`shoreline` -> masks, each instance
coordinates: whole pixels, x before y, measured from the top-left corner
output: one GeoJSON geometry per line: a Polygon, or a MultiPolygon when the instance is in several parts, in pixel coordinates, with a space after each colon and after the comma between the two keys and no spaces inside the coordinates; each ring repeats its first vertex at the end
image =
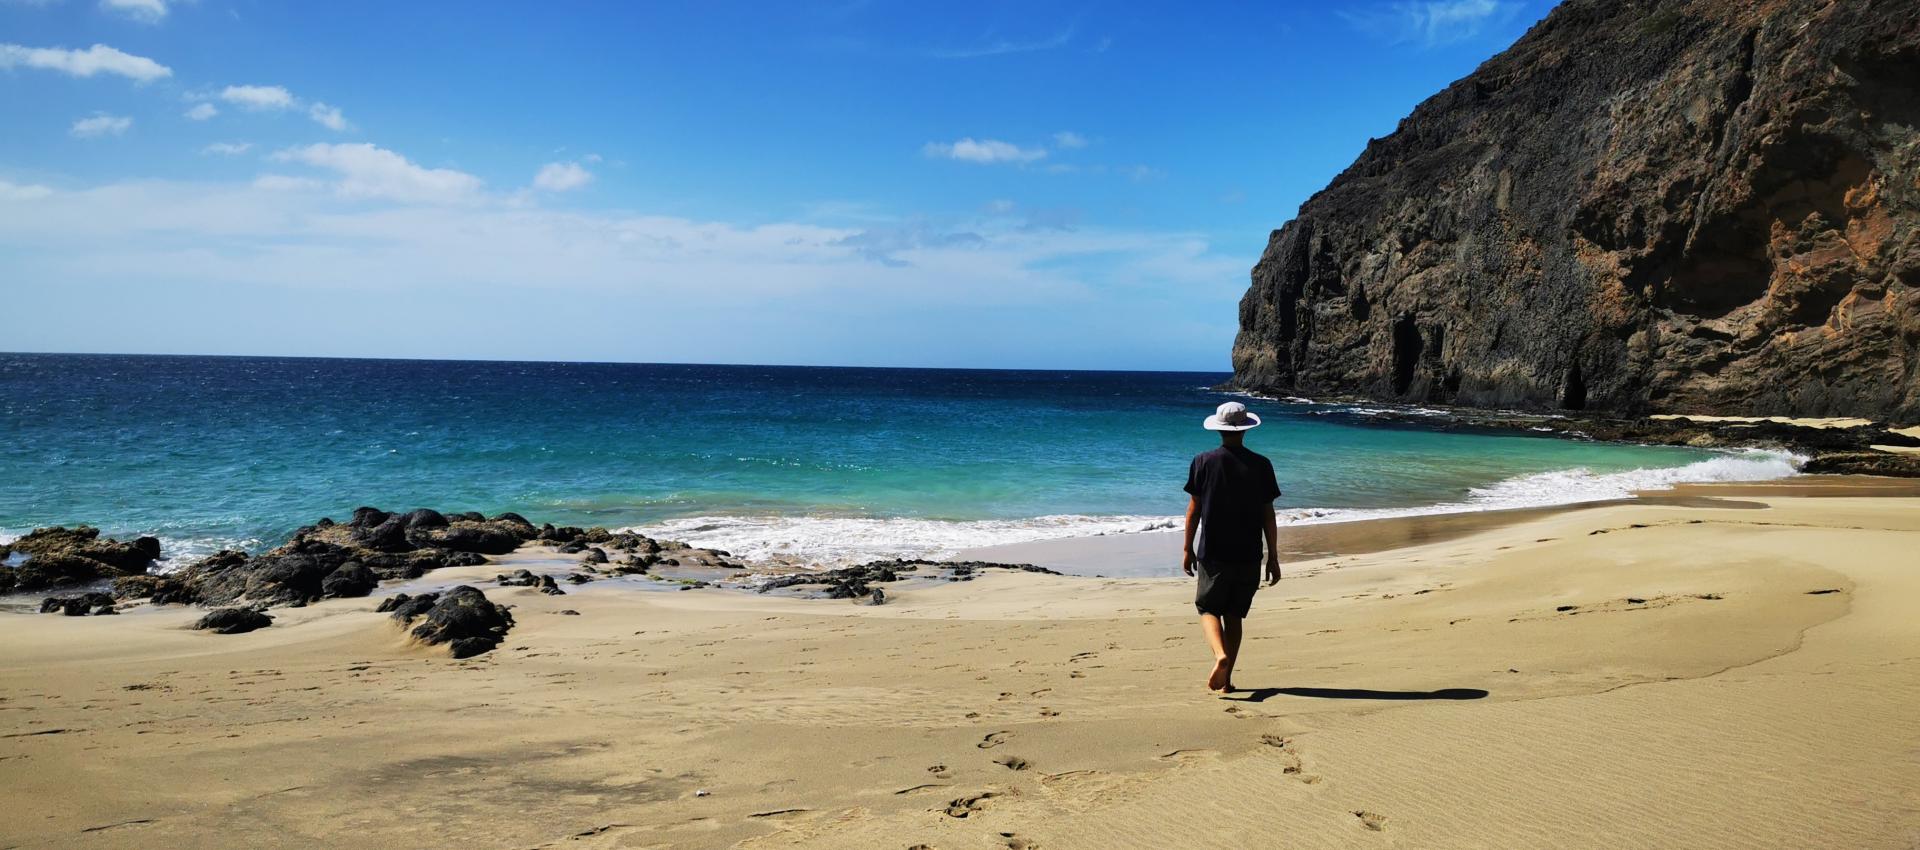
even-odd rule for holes
{"type": "MultiPolygon", "coordinates": [[[[1810,475],[1766,481],[1683,483],[1667,490],[1639,492],[1631,497],[1516,508],[1431,513],[1283,525],[1278,529],[1282,563],[1345,555],[1359,555],[1446,541],[1570,513],[1626,506],[1756,509],[1765,507],[1753,497],[1920,497],[1920,479],[1855,475],[1810,475]]],[[[968,548],[953,555],[958,560],[1029,563],[1071,575],[1102,578],[1182,577],[1179,571],[1180,530],[1044,540],[968,548]]]]}
{"type": "MultiPolygon", "coordinates": [[[[1900,755],[1920,745],[1907,713],[1920,695],[1919,627],[1909,615],[1920,501],[1904,483],[1840,478],[1559,511],[1372,552],[1310,558],[1256,598],[1237,695],[1217,699],[1201,690],[1204,660],[1185,582],[990,572],[973,581],[891,585],[885,606],[736,593],[486,590],[519,621],[499,650],[462,661],[413,643],[364,597],[275,610],[274,626],[239,636],[185,631],[195,612],[170,607],[131,617],[1,617],[0,843],[81,847],[435,844],[791,848],[1006,847],[1008,834],[1047,848],[1222,845],[1249,834],[1287,834],[1305,847],[1522,846],[1552,835],[1555,846],[1903,846],[1920,824],[1906,789],[1920,785],[1920,766],[1900,755]]],[[[448,580],[511,570],[506,561],[446,572],[448,580]]]]}

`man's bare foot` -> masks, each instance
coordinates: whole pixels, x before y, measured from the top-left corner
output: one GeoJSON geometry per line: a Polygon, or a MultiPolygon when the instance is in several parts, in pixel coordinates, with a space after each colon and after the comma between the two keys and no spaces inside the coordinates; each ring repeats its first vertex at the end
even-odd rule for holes
{"type": "Polygon", "coordinates": [[[1230,670],[1225,659],[1217,659],[1207,681],[1207,685],[1210,691],[1219,692],[1229,691],[1231,687],[1229,680],[1230,676],[1230,670]]]}

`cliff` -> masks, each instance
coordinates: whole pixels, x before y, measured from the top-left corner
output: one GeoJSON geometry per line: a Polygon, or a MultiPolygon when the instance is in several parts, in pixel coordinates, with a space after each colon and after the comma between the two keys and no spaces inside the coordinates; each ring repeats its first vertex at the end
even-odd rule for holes
{"type": "Polygon", "coordinates": [[[1909,0],[1567,0],[1510,48],[1422,104],[1272,235],[1241,304],[1232,383],[1243,388],[1301,394],[1341,394],[1486,407],[1734,414],[1850,415],[1920,422],[1920,3],[1909,0]]]}

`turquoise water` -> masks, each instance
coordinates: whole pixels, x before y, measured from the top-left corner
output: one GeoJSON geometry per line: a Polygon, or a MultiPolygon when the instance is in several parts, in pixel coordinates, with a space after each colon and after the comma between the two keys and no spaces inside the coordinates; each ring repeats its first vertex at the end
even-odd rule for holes
{"type": "MultiPolygon", "coordinates": [[[[1210,389],[1224,374],[941,370],[0,354],[0,534],[17,534],[36,525],[90,523],[117,535],[156,534],[173,553],[196,554],[227,545],[261,549],[320,516],[345,517],[356,505],[520,512],[538,521],[643,528],[756,556],[783,554],[830,560],[893,554],[944,554],[962,546],[1148,528],[1182,511],[1187,459],[1217,442],[1198,421],[1228,396],[1210,389]]],[[[1273,458],[1286,493],[1279,506],[1289,522],[1397,512],[1501,507],[1607,497],[1674,481],[1772,477],[1792,472],[1784,458],[1372,425],[1362,408],[1247,399],[1268,424],[1250,434],[1249,445],[1273,458]]]]}

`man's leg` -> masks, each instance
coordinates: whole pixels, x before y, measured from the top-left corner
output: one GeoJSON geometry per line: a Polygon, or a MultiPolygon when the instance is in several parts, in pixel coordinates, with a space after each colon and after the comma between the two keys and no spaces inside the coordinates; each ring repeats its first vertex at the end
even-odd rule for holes
{"type": "Polygon", "coordinates": [[[1226,690],[1233,690],[1232,673],[1239,654],[1242,638],[1242,618],[1229,616],[1220,618],[1225,658],[1226,677],[1224,685],[1226,690]]]}
{"type": "Polygon", "coordinates": [[[1207,681],[1209,690],[1218,691],[1226,688],[1231,673],[1231,662],[1221,617],[1211,614],[1201,614],[1201,623],[1208,643],[1214,654],[1215,663],[1207,681]]]}

